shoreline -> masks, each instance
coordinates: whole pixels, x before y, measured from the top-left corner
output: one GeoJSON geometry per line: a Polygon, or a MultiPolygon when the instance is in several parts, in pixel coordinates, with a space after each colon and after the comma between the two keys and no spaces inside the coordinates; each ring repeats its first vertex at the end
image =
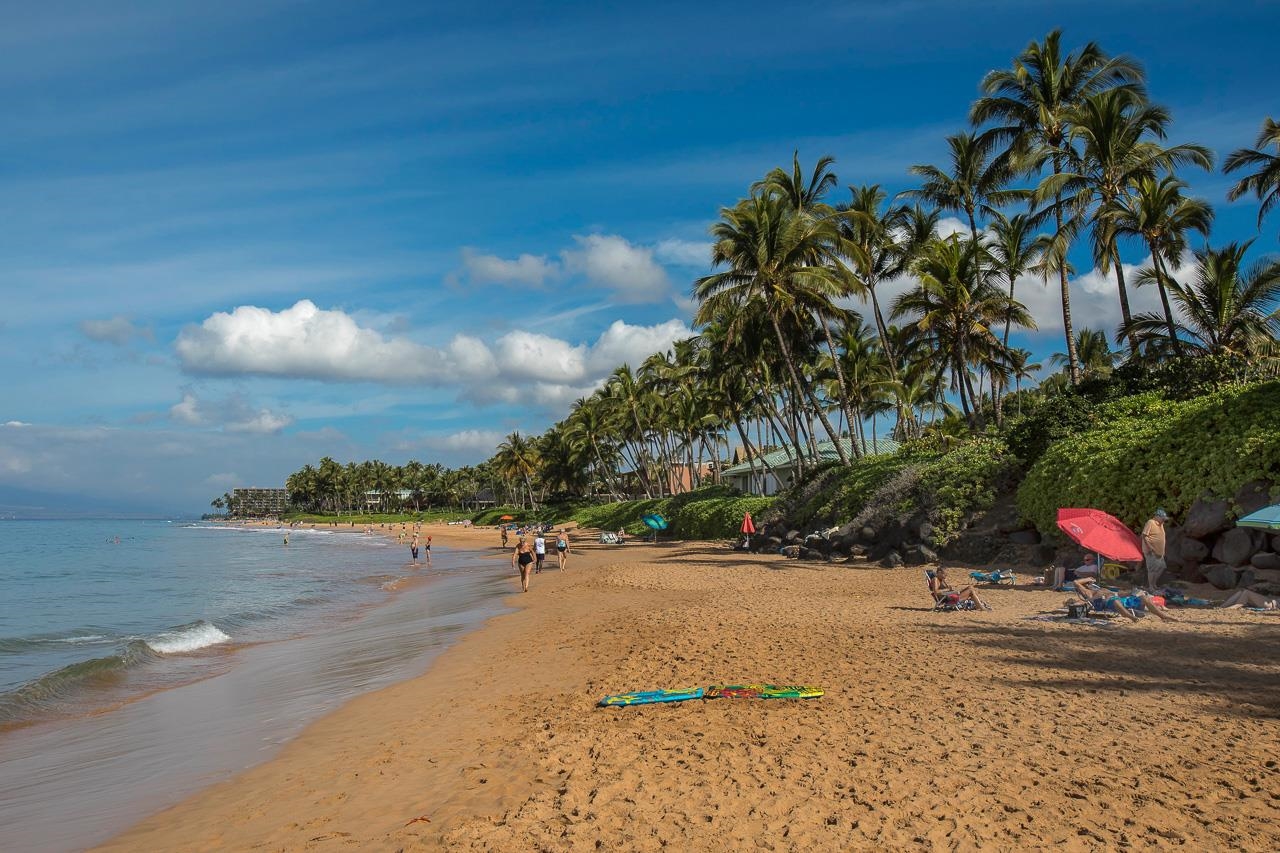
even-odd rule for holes
{"type": "Polygon", "coordinates": [[[1077,849],[1108,849],[1125,844],[1188,844],[1192,848],[1270,849],[1280,845],[1280,773],[1270,749],[1280,708],[1280,619],[1252,614],[1186,610],[1187,623],[1087,627],[1033,619],[1065,598],[1045,590],[993,589],[991,613],[932,613],[916,572],[795,563],[699,543],[599,546],[577,538],[568,571],[535,575],[530,593],[503,598],[513,611],[488,619],[436,658],[424,674],[357,697],[314,722],[270,760],[142,821],[99,850],[322,849],[355,844],[376,849],[542,849],[746,846],[771,837],[782,847],[946,849],[979,842],[1005,848],[1065,844],[1077,849]],[[734,681],[816,684],[827,696],[803,702],[702,701],[621,709],[593,707],[605,693],[734,681]]]}

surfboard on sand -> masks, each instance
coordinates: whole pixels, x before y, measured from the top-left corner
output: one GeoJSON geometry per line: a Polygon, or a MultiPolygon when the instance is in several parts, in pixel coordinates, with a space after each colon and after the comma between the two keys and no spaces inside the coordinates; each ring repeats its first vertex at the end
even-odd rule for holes
{"type": "Polygon", "coordinates": [[[772,699],[809,699],[824,696],[824,689],[810,686],[757,684],[755,685],[712,685],[705,690],[705,698],[749,698],[772,699]]]}
{"type": "Polygon", "coordinates": [[[673,702],[703,698],[705,692],[702,687],[679,690],[663,690],[643,691],[607,696],[600,700],[598,706],[624,706],[657,703],[673,702]]]}

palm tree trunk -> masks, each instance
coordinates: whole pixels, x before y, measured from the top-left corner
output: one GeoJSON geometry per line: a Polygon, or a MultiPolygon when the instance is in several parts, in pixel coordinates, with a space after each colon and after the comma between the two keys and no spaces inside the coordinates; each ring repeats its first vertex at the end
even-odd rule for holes
{"type": "MultiPolygon", "coordinates": [[[[848,425],[852,426],[852,417],[849,405],[849,387],[845,379],[845,375],[828,325],[824,321],[822,324],[826,340],[836,371],[838,384],[841,392],[840,407],[848,425]]],[[[853,450],[852,457],[858,459],[861,455],[855,439],[851,443],[853,450]]],[[[837,436],[837,445],[839,448],[839,441],[837,436]]]]}
{"type": "MultiPolygon", "coordinates": [[[[1080,382],[1080,368],[1078,354],[1076,350],[1070,305],[1070,296],[1066,265],[1065,247],[1062,256],[1059,260],[1059,273],[1063,314],[1064,331],[1068,361],[1069,376],[1072,386],[1080,382]]],[[[1062,239],[1063,220],[1061,192],[1056,192],[1054,210],[1057,236],[1062,239]]],[[[1061,154],[1053,154],[1053,173],[1055,178],[1061,174],[1061,154]]]]}
{"type": "Polygon", "coordinates": [[[1172,348],[1179,356],[1184,354],[1183,348],[1180,339],[1178,338],[1165,283],[1168,279],[1164,267],[1163,262],[1153,245],[1152,252],[1153,263],[1156,273],[1158,291],[1160,296],[1165,317],[1172,348]]]}
{"type": "MultiPolygon", "coordinates": [[[[849,462],[848,456],[824,411],[818,402],[810,386],[802,380],[797,371],[777,317],[771,314],[771,321],[778,339],[787,368],[803,399],[808,400],[836,448],[837,454],[842,464],[847,466],[849,462]]],[[[817,459],[815,455],[815,464],[817,459]]]]}
{"type": "Polygon", "coordinates": [[[1131,356],[1136,354],[1137,347],[1136,338],[1131,328],[1132,319],[1126,284],[1117,244],[1113,240],[1111,248],[1112,262],[1115,267],[1122,318],[1122,323],[1125,330],[1131,356]]]}

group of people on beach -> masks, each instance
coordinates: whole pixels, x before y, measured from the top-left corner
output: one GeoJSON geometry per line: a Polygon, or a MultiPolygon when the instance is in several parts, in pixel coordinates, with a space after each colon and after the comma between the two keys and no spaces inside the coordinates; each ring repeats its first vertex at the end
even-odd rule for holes
{"type": "MultiPolygon", "coordinates": [[[[528,592],[530,576],[542,572],[547,554],[547,542],[543,531],[537,531],[531,541],[524,535],[520,536],[512,553],[512,567],[519,570],[522,592],[528,592]]],[[[565,568],[570,547],[569,531],[562,529],[556,535],[555,545],[558,561],[558,567],[562,572],[565,568]]],[[[504,548],[507,540],[505,527],[503,532],[504,548]]]]}

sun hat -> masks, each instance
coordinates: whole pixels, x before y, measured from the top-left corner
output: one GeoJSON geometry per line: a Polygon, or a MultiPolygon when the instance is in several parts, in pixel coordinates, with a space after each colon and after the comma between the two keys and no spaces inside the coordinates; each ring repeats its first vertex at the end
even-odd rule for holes
{"type": "Polygon", "coordinates": [[[1157,508],[1154,514],[1157,518],[1163,519],[1167,519],[1168,515],[1165,509],[1161,508],[1157,508]]]}

